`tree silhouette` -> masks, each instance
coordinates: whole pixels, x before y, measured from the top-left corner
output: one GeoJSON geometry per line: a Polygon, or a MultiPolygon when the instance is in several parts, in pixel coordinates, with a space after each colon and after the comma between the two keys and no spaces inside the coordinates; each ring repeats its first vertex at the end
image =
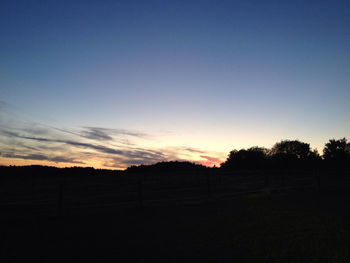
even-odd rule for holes
{"type": "Polygon", "coordinates": [[[323,156],[325,160],[329,163],[345,163],[346,161],[350,161],[350,143],[348,143],[346,138],[343,138],[338,140],[332,139],[327,143],[325,145],[323,152],[323,156]]]}
{"type": "Polygon", "coordinates": [[[298,159],[302,159],[307,157],[311,154],[310,145],[307,143],[301,142],[298,140],[281,140],[283,141],[277,143],[272,147],[271,152],[272,155],[285,155],[293,157],[298,159]]]}
{"type": "Polygon", "coordinates": [[[320,158],[316,150],[311,150],[310,144],[302,142],[298,140],[283,140],[277,143],[272,147],[270,151],[270,155],[273,161],[274,165],[281,166],[309,166],[314,165],[314,163],[320,159],[320,158]]]}
{"type": "Polygon", "coordinates": [[[201,170],[208,169],[204,166],[199,164],[192,163],[187,161],[169,161],[167,162],[159,162],[151,165],[147,165],[131,166],[126,169],[126,172],[131,173],[162,173],[178,171],[179,172],[196,170],[201,169],[201,170]]]}
{"type": "Polygon", "coordinates": [[[248,149],[234,150],[230,152],[227,159],[221,166],[223,168],[227,168],[240,169],[244,168],[253,169],[262,168],[264,167],[266,163],[268,150],[265,148],[255,146],[248,149]]]}

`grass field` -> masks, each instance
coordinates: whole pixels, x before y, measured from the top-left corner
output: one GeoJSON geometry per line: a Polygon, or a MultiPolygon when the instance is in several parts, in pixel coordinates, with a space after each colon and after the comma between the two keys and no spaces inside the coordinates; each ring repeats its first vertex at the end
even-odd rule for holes
{"type": "Polygon", "coordinates": [[[315,194],[294,196],[286,195],[278,196],[260,195],[241,197],[226,201],[217,201],[213,200],[193,205],[146,207],[139,209],[112,210],[101,213],[88,212],[59,218],[34,216],[30,219],[19,218],[12,220],[3,218],[1,224],[1,238],[5,245],[1,247],[1,262],[22,262],[32,258],[39,262],[110,262],[114,261],[125,262],[295,262],[350,262],[350,226],[345,205],[349,200],[348,195],[322,196],[315,194]]]}

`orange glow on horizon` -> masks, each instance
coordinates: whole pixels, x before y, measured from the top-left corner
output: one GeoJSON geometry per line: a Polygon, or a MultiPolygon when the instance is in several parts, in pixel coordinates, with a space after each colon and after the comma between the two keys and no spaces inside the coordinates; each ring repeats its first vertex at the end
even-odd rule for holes
{"type": "MultiPolygon", "coordinates": [[[[96,169],[122,170],[124,170],[128,167],[115,167],[103,165],[106,161],[99,159],[90,159],[85,161],[85,163],[59,163],[43,160],[28,160],[24,159],[6,158],[0,157],[0,165],[7,166],[27,166],[34,165],[51,166],[59,168],[72,167],[92,167],[96,169]]],[[[201,159],[190,156],[193,158],[187,158],[187,161],[198,164],[208,167],[213,167],[214,165],[218,168],[223,161],[217,158],[213,158],[213,160],[211,160],[200,158],[201,159]]],[[[175,161],[173,160],[164,160],[167,161],[175,161]]],[[[182,157],[181,160],[185,160],[182,157]]]]}

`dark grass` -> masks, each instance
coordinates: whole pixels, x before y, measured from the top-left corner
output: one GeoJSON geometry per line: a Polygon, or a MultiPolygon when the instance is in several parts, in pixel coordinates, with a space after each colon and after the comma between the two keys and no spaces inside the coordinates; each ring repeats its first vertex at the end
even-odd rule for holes
{"type": "Polygon", "coordinates": [[[227,201],[217,201],[213,200],[194,205],[166,206],[135,208],[99,212],[83,211],[79,214],[60,217],[44,217],[34,215],[30,218],[10,218],[2,217],[1,228],[1,239],[5,245],[1,246],[1,262],[23,262],[33,258],[36,262],[185,262],[344,262],[350,262],[350,229],[346,204],[349,200],[348,195],[320,195],[314,194],[284,195],[261,195],[240,197],[227,201]]]}

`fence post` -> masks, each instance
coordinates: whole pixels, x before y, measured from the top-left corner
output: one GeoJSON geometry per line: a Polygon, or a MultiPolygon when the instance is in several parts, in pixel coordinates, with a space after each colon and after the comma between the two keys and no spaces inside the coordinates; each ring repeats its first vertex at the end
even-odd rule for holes
{"type": "Polygon", "coordinates": [[[36,188],[34,180],[34,175],[35,174],[31,173],[31,193],[32,203],[34,203],[35,199],[35,188],[36,188]]]}
{"type": "Polygon", "coordinates": [[[141,177],[139,177],[138,184],[138,195],[139,207],[143,207],[143,179],[142,181],[141,177]]]}
{"type": "Polygon", "coordinates": [[[60,218],[63,214],[63,195],[64,185],[65,184],[61,183],[59,185],[58,201],[58,205],[57,209],[58,209],[57,213],[60,218]]]}
{"type": "Polygon", "coordinates": [[[208,173],[207,174],[207,186],[208,194],[208,198],[211,198],[212,196],[212,190],[210,176],[212,174],[208,173]]]}
{"type": "Polygon", "coordinates": [[[315,170],[316,180],[317,182],[318,192],[321,192],[321,177],[319,171],[317,169],[315,170]]]}
{"type": "Polygon", "coordinates": [[[270,178],[269,173],[265,171],[265,188],[266,192],[270,194],[271,193],[270,184],[270,178]]]}

